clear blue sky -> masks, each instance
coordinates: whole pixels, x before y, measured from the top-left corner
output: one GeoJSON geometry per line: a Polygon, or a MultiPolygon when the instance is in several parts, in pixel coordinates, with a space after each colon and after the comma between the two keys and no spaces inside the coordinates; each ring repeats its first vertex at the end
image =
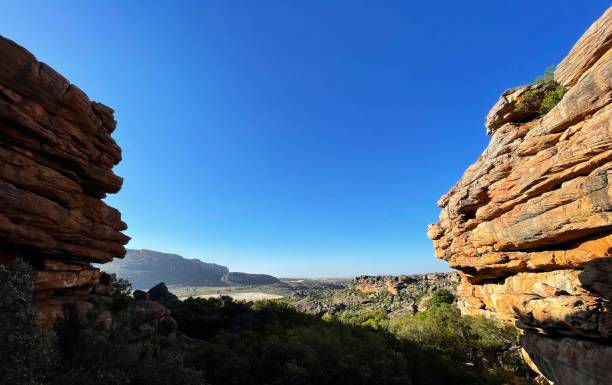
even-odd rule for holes
{"type": "Polygon", "coordinates": [[[484,116],[504,89],[531,81],[548,66],[559,62],[586,28],[605,11],[608,1],[273,1],[4,1],[0,7],[0,33],[20,43],[76,84],[93,99],[115,108],[118,128],[114,136],[124,151],[124,159],[115,171],[125,178],[124,189],[107,201],[121,210],[132,238],[129,247],[167,251],[228,265],[234,271],[264,272],[283,276],[350,276],[358,274],[396,274],[444,270],[446,265],[433,257],[432,245],[425,234],[427,224],[437,220],[436,200],[451,187],[489,142],[483,126],[484,116]]]}

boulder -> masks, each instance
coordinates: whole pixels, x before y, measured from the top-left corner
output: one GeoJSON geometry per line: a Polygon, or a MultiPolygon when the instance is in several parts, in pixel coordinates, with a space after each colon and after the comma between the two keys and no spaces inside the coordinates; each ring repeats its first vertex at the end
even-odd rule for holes
{"type": "Polygon", "coordinates": [[[138,300],[146,300],[150,299],[148,293],[142,290],[135,290],[132,294],[135,299],[138,300]]]}
{"type": "Polygon", "coordinates": [[[164,302],[174,301],[179,300],[177,296],[170,292],[164,282],[162,282],[149,289],[148,294],[149,298],[153,301],[164,302]]]}

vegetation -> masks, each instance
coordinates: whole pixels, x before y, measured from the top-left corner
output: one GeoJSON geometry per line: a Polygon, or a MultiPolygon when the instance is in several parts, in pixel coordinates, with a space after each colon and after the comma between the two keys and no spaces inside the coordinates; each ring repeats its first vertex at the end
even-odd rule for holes
{"type": "Polygon", "coordinates": [[[129,312],[123,310],[114,315],[114,326],[108,331],[80,325],[78,321],[69,316],[57,330],[57,340],[37,329],[30,301],[29,272],[24,264],[18,264],[0,271],[3,288],[13,300],[3,303],[1,315],[15,322],[3,322],[0,350],[5,358],[0,363],[0,374],[12,384],[69,385],[154,385],[159,384],[188,385],[341,384],[486,384],[519,383],[524,373],[520,363],[501,358],[500,354],[516,343],[516,334],[513,329],[485,319],[461,316],[447,293],[434,294],[430,308],[425,312],[389,319],[385,310],[368,313],[345,311],[325,319],[299,312],[285,301],[262,301],[254,304],[238,303],[227,297],[204,299],[191,299],[166,303],[179,325],[179,335],[166,337],[135,338],[130,328],[129,312]],[[15,350],[21,353],[16,359],[15,350]]]}
{"type": "Polygon", "coordinates": [[[379,312],[356,314],[350,311],[339,313],[336,318],[351,325],[369,326],[374,329],[386,331],[401,341],[409,342],[450,362],[460,363],[467,367],[472,367],[474,371],[479,372],[481,377],[492,383],[500,379],[516,379],[525,378],[529,372],[519,355],[518,334],[516,328],[482,317],[462,316],[454,303],[454,295],[446,289],[438,289],[431,297],[427,311],[420,312],[389,318],[379,312]]]}
{"type": "Polygon", "coordinates": [[[545,93],[539,108],[539,112],[541,116],[542,116],[549,112],[552,108],[558,104],[563,97],[565,93],[565,89],[562,85],[558,85],[545,93]]]}
{"type": "Polygon", "coordinates": [[[512,372],[516,375],[527,372],[520,359],[518,352],[518,335],[515,327],[502,325],[492,320],[481,317],[461,316],[458,310],[454,305],[443,303],[432,307],[425,312],[420,312],[412,316],[403,316],[390,320],[387,327],[390,332],[400,338],[414,342],[420,346],[436,352],[449,360],[479,367],[491,373],[495,373],[502,376],[509,376],[512,372]]]}
{"type": "Polygon", "coordinates": [[[440,289],[438,290],[437,290],[433,293],[429,303],[430,306],[439,306],[445,304],[451,304],[454,302],[455,298],[454,296],[449,290],[445,289],[440,289]]]}
{"type": "Polygon", "coordinates": [[[546,70],[544,74],[536,79],[535,84],[537,88],[525,92],[521,100],[516,105],[515,110],[520,111],[526,111],[529,105],[535,103],[539,103],[536,107],[540,116],[543,116],[549,112],[554,106],[558,104],[563,97],[566,91],[565,88],[554,80],[554,67],[550,66],[546,70]]]}
{"type": "Polygon", "coordinates": [[[55,367],[57,356],[55,340],[53,334],[43,332],[38,326],[35,313],[32,308],[31,293],[32,289],[31,276],[31,267],[21,259],[10,265],[0,265],[0,321],[0,378],[4,384],[37,385],[46,383],[50,377],[55,367]]]}
{"type": "Polygon", "coordinates": [[[116,289],[117,289],[117,294],[123,296],[129,296],[132,292],[132,287],[131,283],[127,280],[123,278],[120,278],[113,282],[112,286],[116,289]]]}
{"type": "Polygon", "coordinates": [[[121,311],[127,309],[128,306],[131,299],[130,296],[132,292],[132,286],[130,282],[126,279],[120,278],[111,285],[117,290],[113,296],[113,302],[112,307],[114,311],[121,311]]]}
{"type": "Polygon", "coordinates": [[[269,275],[263,274],[254,274],[239,272],[231,272],[224,275],[221,279],[223,282],[227,282],[236,285],[268,285],[278,283],[281,281],[277,278],[269,275]]]}

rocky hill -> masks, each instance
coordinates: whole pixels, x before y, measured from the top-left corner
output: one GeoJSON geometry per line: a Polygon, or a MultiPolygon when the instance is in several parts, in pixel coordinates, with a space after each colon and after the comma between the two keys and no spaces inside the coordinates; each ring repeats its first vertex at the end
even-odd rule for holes
{"type": "Polygon", "coordinates": [[[282,282],[279,279],[273,276],[264,274],[255,274],[239,272],[231,272],[224,275],[221,279],[222,281],[232,285],[268,285],[282,282]]]}
{"type": "Polygon", "coordinates": [[[365,313],[382,310],[390,317],[416,312],[427,308],[429,299],[434,292],[439,289],[445,289],[454,294],[460,278],[456,272],[450,273],[433,273],[420,275],[400,276],[358,276],[351,280],[345,287],[341,285],[326,287],[311,287],[307,289],[296,290],[289,296],[289,300],[298,310],[315,315],[333,315],[339,312],[346,311],[365,313]]]}
{"type": "Polygon", "coordinates": [[[612,297],[612,107],[612,8],[588,29],[548,79],[544,78],[532,84],[511,89],[503,93],[486,118],[487,133],[491,135],[490,143],[477,161],[468,168],[461,179],[438,203],[442,209],[438,223],[429,227],[428,234],[434,243],[437,257],[444,259],[461,274],[460,305],[464,313],[493,316],[515,324],[524,330],[522,342],[528,362],[556,384],[611,384],[612,376],[609,365],[612,361],[612,319],[609,302],[612,297]]]}
{"type": "Polygon", "coordinates": [[[178,255],[147,250],[140,250],[128,249],[124,259],[117,259],[112,262],[100,266],[104,271],[117,274],[118,277],[128,279],[135,288],[147,289],[160,282],[164,282],[168,285],[199,286],[222,286],[228,283],[223,279],[229,272],[228,267],[212,263],[207,263],[197,259],[188,259],[178,255]]]}
{"type": "Polygon", "coordinates": [[[212,263],[204,262],[198,259],[188,259],[179,255],[142,249],[140,250],[128,249],[124,259],[117,259],[110,263],[95,266],[109,273],[115,273],[118,277],[127,279],[135,288],[147,289],[160,282],[164,282],[170,286],[234,286],[267,285],[280,283],[279,279],[270,275],[238,272],[230,272],[228,267],[212,263]]]}

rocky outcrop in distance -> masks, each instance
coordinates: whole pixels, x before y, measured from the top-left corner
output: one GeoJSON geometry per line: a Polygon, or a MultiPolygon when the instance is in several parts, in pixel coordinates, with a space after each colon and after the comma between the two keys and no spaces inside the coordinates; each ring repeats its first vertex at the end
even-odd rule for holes
{"type": "Polygon", "coordinates": [[[554,71],[554,80],[567,91],[559,103],[542,117],[530,103],[538,104],[541,99],[538,83],[507,90],[488,114],[485,125],[491,137],[490,143],[478,160],[467,169],[461,179],[437,204],[442,208],[438,222],[428,228],[428,236],[433,240],[437,257],[445,260],[462,275],[458,292],[462,298],[459,304],[464,313],[489,315],[513,323],[523,330],[522,342],[527,362],[557,385],[612,383],[612,316],[610,310],[612,295],[612,131],[612,9],[608,9],[585,33],[554,71]]]}
{"type": "Polygon", "coordinates": [[[288,296],[289,301],[300,311],[318,316],[333,315],[346,310],[366,313],[384,310],[387,315],[392,318],[406,314],[412,314],[426,309],[434,292],[443,288],[455,295],[460,276],[455,272],[448,273],[433,273],[418,275],[386,276],[358,276],[347,282],[341,281],[296,290],[288,296]]]}
{"type": "Polygon", "coordinates": [[[448,273],[433,273],[412,275],[390,276],[370,276],[364,275],[356,277],[348,283],[348,288],[363,293],[370,294],[387,293],[393,296],[398,296],[403,290],[416,291],[428,294],[440,289],[452,289],[454,292],[454,288],[459,281],[458,273],[454,272],[448,273]]]}
{"type": "Polygon", "coordinates": [[[89,307],[84,300],[100,281],[100,271],[89,264],[107,262],[126,253],[124,246],[130,238],[121,232],[127,227],[117,210],[107,205],[102,199],[109,193],[118,193],[123,180],[113,173],[113,168],[121,159],[121,150],[111,136],[116,126],[112,110],[107,106],[90,100],[85,93],[47,65],[38,61],[30,52],[0,35],[0,263],[10,263],[17,257],[27,260],[34,268],[34,303],[41,311],[41,316],[46,322],[59,315],[64,304],[72,303],[83,309],[89,307]]]}
{"type": "Polygon", "coordinates": [[[266,285],[280,283],[279,279],[270,275],[235,272],[230,272],[228,267],[212,263],[204,262],[196,258],[188,259],[176,254],[164,253],[145,249],[137,250],[128,248],[125,258],[117,259],[112,262],[98,266],[107,272],[115,274],[119,277],[126,279],[136,288],[141,289],[150,287],[162,281],[171,286],[203,286],[214,287],[256,285],[266,285]]]}
{"type": "Polygon", "coordinates": [[[176,254],[164,253],[145,249],[137,250],[128,248],[125,258],[117,259],[112,262],[98,266],[107,272],[117,274],[118,277],[126,279],[136,288],[143,289],[151,287],[160,282],[164,282],[168,285],[197,286],[223,286],[222,277],[229,273],[229,269],[225,266],[203,262],[198,259],[188,259],[176,254]]]}
{"type": "Polygon", "coordinates": [[[223,282],[232,285],[268,285],[282,282],[279,279],[273,276],[265,274],[258,274],[238,272],[231,272],[226,274],[221,278],[223,282]]]}

